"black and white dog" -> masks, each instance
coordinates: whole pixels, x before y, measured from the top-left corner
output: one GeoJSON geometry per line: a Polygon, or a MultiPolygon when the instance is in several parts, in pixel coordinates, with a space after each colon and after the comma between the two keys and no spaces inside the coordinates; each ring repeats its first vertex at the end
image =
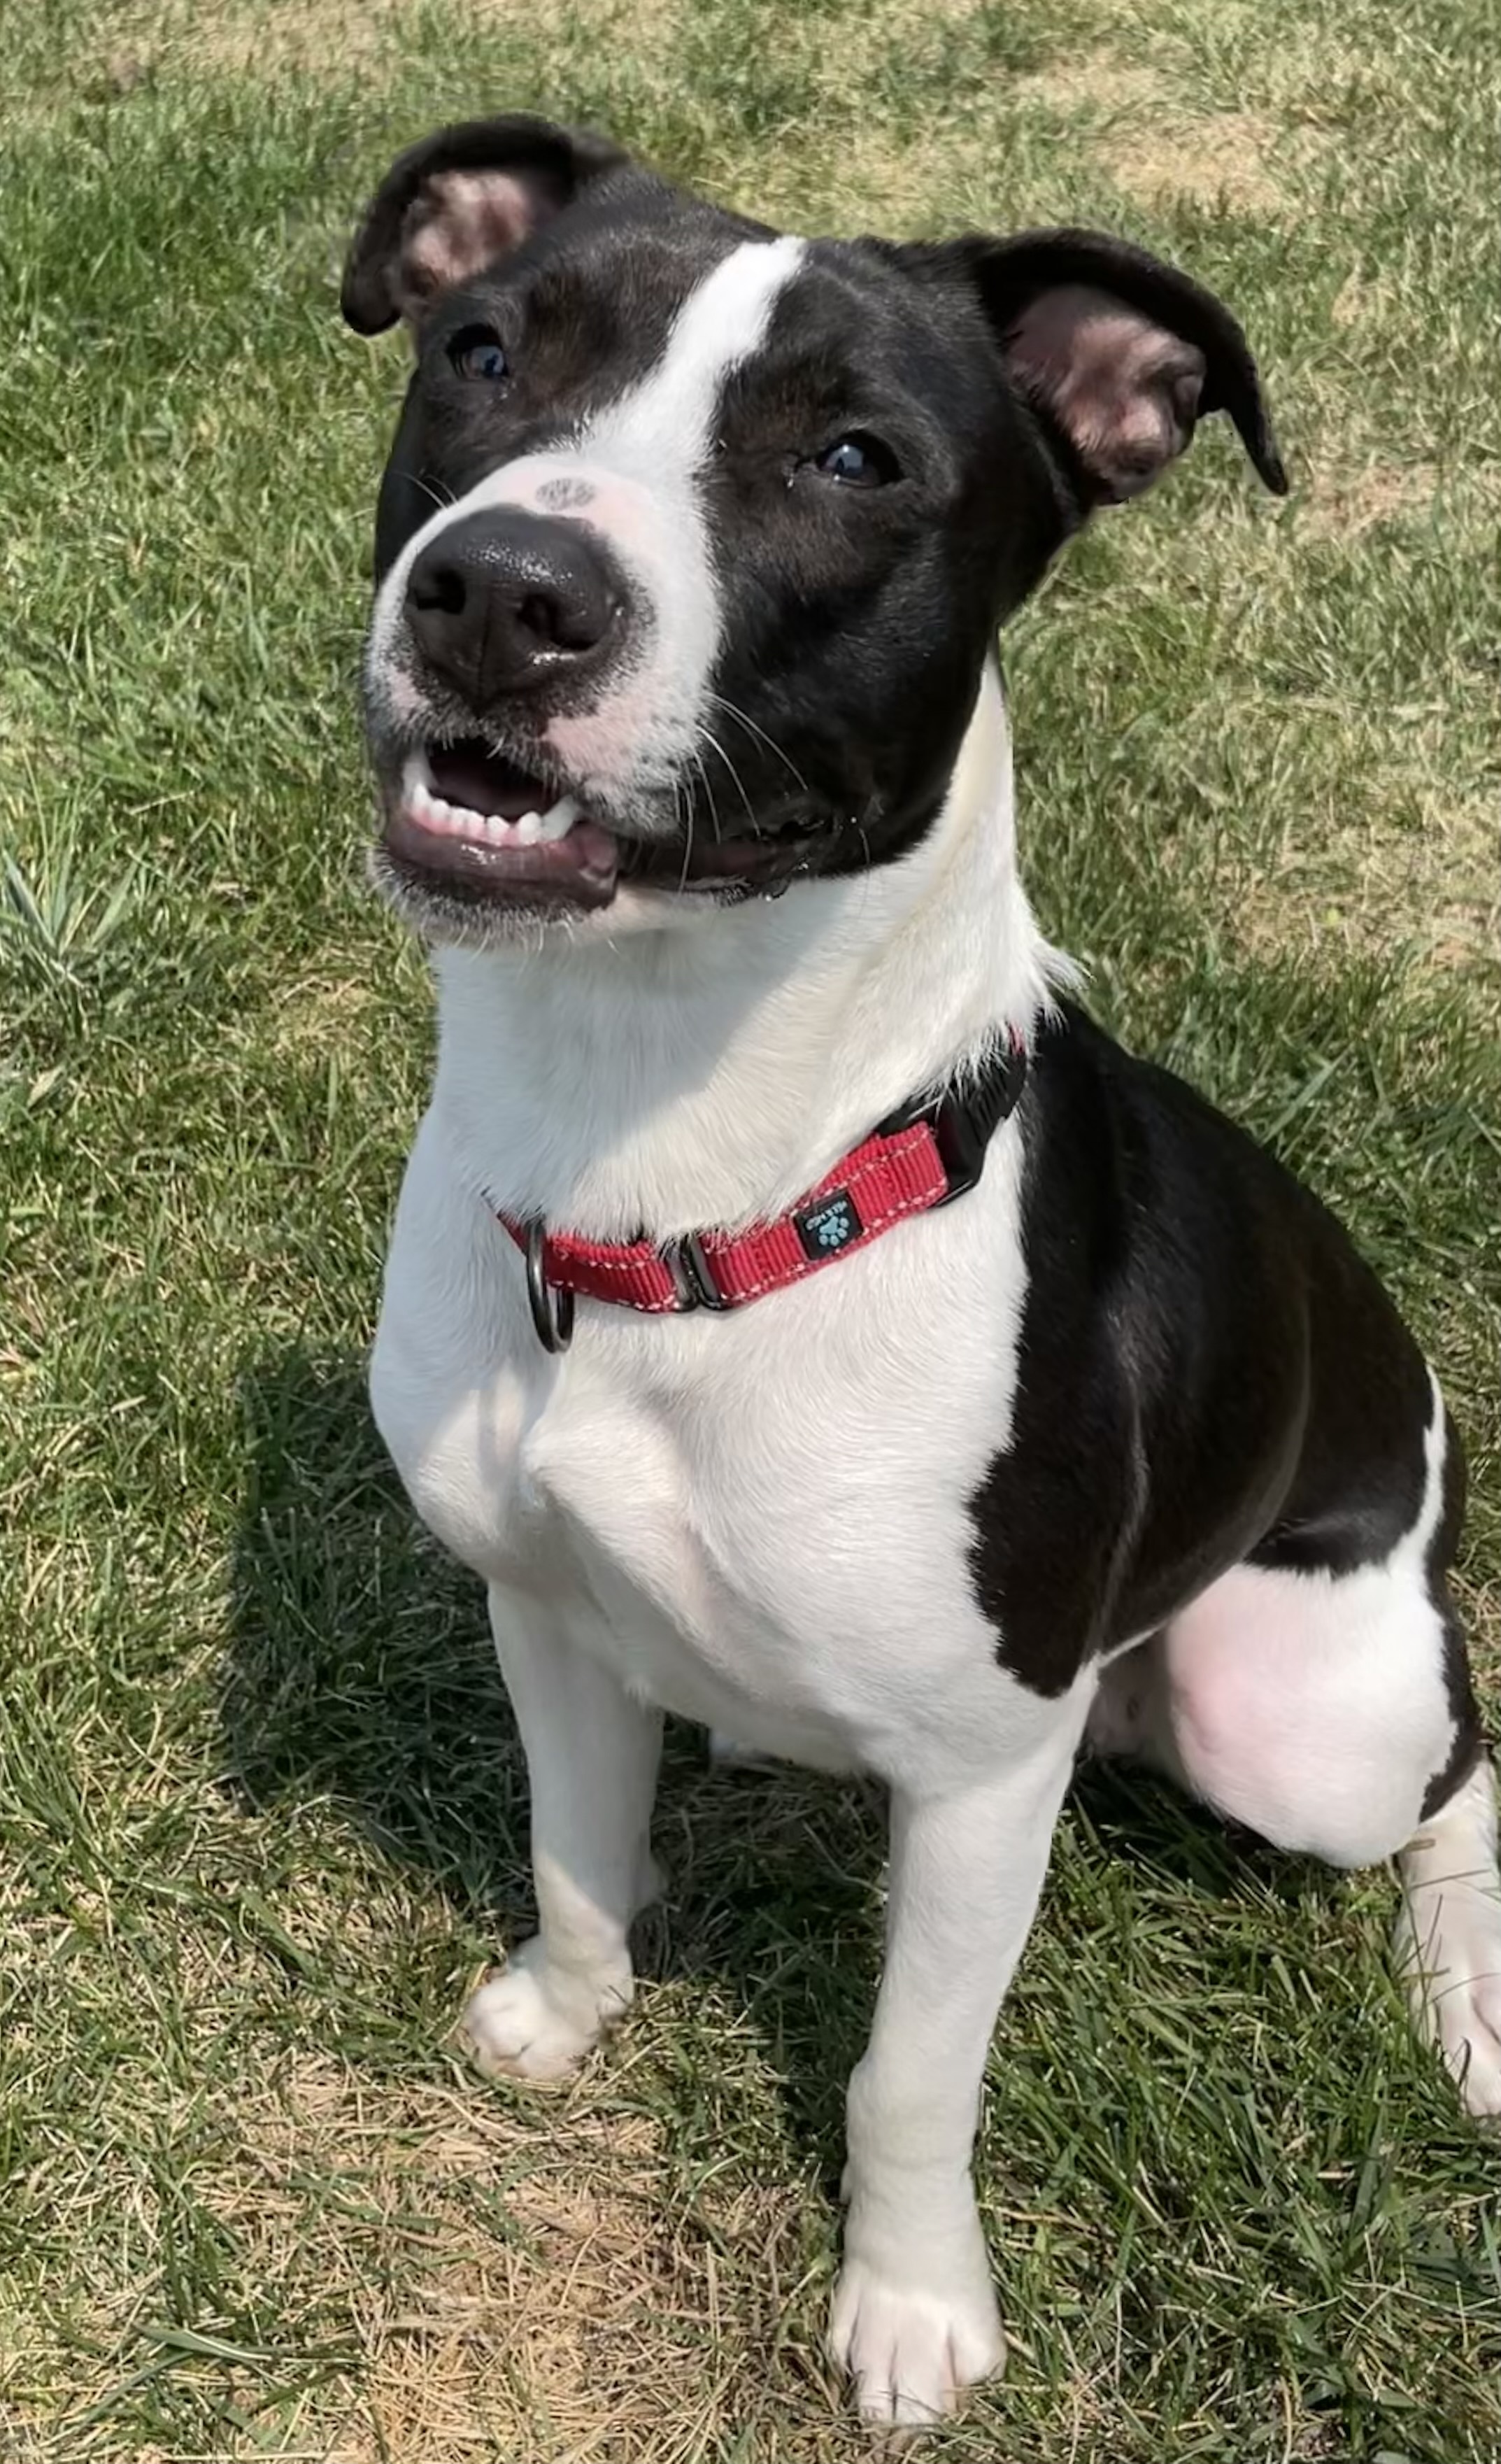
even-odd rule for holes
{"type": "Polygon", "coordinates": [[[1055,1817],[1080,1745],[1147,1757],[1220,1813],[1342,1867],[1401,1856],[1415,2003],[1477,2114],[1501,2110],[1501,1936],[1492,1788],[1447,1578],[1461,1515],[1461,1453],[1433,1379],[1383,1293],[1318,1202],[1176,1079],[1129,1058],[1066,1001],[1018,881],[996,630],[1095,507],[1148,487],[1209,411],[1227,411],[1266,484],[1285,485],[1251,355],[1231,316],[1186,277],[1115,239],[1076,230],[915,246],[788,237],[680,192],[598,138],[519,117],[450,127],[396,163],[352,247],[343,306],[363,334],[406,320],[417,363],[381,498],[366,711],[383,819],[377,877],[433,950],[442,1022],[436,1083],[401,1196],[372,1375],[376,1417],[420,1515],[482,1577],[529,1764],[538,1931],[471,2000],[466,2025],[486,2067],[535,2079],[565,2072],[631,2000],[630,1924],[655,1886],[648,1835],[664,1707],[772,1755],[880,1775],[892,1804],[887,1953],[870,2041],[848,2089],[848,2225],[831,2333],[869,2419],[916,2425],[999,2364],[1003,2341],[968,2167],[988,2041],[1039,1898],[1055,1817]]]}

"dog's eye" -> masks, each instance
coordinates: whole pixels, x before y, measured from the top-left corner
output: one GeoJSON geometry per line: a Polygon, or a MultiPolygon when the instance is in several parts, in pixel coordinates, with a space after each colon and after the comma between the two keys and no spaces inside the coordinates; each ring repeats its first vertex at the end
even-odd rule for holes
{"type": "Polygon", "coordinates": [[[505,349],[493,329],[479,324],[462,329],[447,344],[447,355],[456,373],[462,378],[489,383],[501,383],[510,372],[505,349]]]}
{"type": "Polygon", "coordinates": [[[835,441],[813,458],[814,468],[821,474],[848,487],[869,488],[887,484],[901,475],[895,457],[881,440],[866,432],[853,432],[835,441]]]}

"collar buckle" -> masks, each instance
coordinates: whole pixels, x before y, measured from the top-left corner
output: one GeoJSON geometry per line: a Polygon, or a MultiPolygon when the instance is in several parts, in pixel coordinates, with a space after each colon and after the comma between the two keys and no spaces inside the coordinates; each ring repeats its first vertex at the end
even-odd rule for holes
{"type": "Polygon", "coordinates": [[[728,1311],[733,1305],[721,1289],[704,1247],[701,1234],[695,1231],[663,1244],[661,1253],[674,1283],[681,1314],[703,1309],[715,1312],[728,1311]]]}
{"type": "Polygon", "coordinates": [[[881,1125],[881,1133],[891,1134],[925,1119],[931,1131],[948,1182],[945,1195],[935,1202],[940,1209],[975,1187],[982,1177],[989,1148],[997,1129],[1016,1108],[1023,1090],[1029,1063],[1025,1045],[1013,1033],[1003,1056],[982,1081],[963,1093],[951,1088],[938,1095],[903,1107],[881,1125]]]}
{"type": "Polygon", "coordinates": [[[969,1107],[951,1092],[944,1096],[931,1115],[932,1133],[947,1178],[946,1192],[936,1203],[940,1209],[975,1187],[982,1177],[990,1134],[969,1107]]]}

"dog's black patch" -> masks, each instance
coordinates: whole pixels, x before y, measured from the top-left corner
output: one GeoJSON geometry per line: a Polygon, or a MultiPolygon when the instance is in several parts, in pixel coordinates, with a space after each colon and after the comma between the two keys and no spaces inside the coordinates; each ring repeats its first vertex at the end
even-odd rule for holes
{"type": "MultiPolygon", "coordinates": [[[[1421,1353],[1376,1278],[1330,1214],[1263,1150],[1168,1072],[1127,1056],[1074,1008],[1040,1037],[1024,1104],[1024,1242],[1028,1274],[1012,1438],[972,1500],[974,1585],[1007,1667],[1040,1693],[1061,1693],[1087,1656],[1147,1635],[1236,1562],[1339,1574],[1383,1558],[1416,1522],[1423,1499],[1430,1387],[1421,1353]]],[[[1430,1575],[1437,1587],[1453,1546],[1453,1532],[1435,1541],[1430,1575]]],[[[1449,1683],[1468,1689],[1461,1644],[1449,1683]]]]}
{"type": "Polygon", "coordinates": [[[1430,1592],[1444,1618],[1444,1676],[1455,1735],[1446,1763],[1432,1774],[1424,1797],[1422,1815],[1426,1821],[1447,1803],[1473,1769],[1485,1750],[1485,1733],[1473,1688],[1465,1634],[1449,1592],[1447,1576],[1458,1549],[1465,1510],[1467,1469],[1461,1440],[1451,1417],[1447,1415],[1444,1502],[1439,1526],[1429,1546],[1426,1570],[1430,1592]]]}

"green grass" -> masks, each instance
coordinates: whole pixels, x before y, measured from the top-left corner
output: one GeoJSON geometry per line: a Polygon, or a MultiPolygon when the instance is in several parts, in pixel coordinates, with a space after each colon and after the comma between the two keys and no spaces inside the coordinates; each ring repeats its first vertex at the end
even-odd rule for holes
{"type": "MultiPolygon", "coordinates": [[[[922,229],[1095,217],[1174,253],[1234,303],[1260,349],[1295,477],[1286,509],[1259,499],[1229,437],[1210,432],[1158,497],[1099,528],[1012,639],[1028,870],[1050,929],[1090,962],[1099,1008],[1276,1142],[1345,1215],[1438,1360],[1475,1465],[1465,1589],[1492,1707],[1501,1631],[1501,1011],[1493,129],[1501,81],[1488,0],[1190,0],[919,6],[919,0],[541,0],[531,10],[4,0],[0,410],[0,2452],[25,2458],[634,2459],[734,2464],[859,2454],[817,2351],[836,2242],[841,2076],[860,2040],[877,1955],[880,1823],[860,1793],[812,1781],[709,1778],[691,1736],[674,1740],[659,1829],[676,1888],[647,1930],[638,2010],[574,2091],[539,2101],[471,2079],[447,2040],[467,1982],[526,1918],[523,1778],[474,1591],[416,1532],[366,1424],[360,1380],[387,1221],[431,1040],[421,968],[359,886],[365,806],[352,700],[371,501],[402,359],[340,330],[332,281],[348,221],[394,147],[443,117],[517,103],[597,120],[713,192],[809,227],[922,229]]],[[[1411,2041],[1383,1959],[1392,1891],[1248,1851],[1152,1787],[1091,1780],[1067,1814],[1043,1917],[997,2036],[979,2170],[1014,2358],[933,2453],[1100,2464],[1490,2463],[1501,2447],[1501,2252],[1496,2157],[1411,2041]]]]}

